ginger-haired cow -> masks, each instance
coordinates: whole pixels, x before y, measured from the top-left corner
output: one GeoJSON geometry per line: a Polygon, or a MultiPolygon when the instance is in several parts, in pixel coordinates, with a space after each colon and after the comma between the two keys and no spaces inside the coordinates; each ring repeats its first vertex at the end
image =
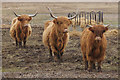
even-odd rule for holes
{"type": "Polygon", "coordinates": [[[54,61],[56,61],[60,62],[62,60],[62,56],[64,51],[64,47],[65,48],[67,44],[69,39],[68,28],[71,24],[72,24],[71,19],[75,18],[77,14],[75,16],[71,17],[66,17],[60,16],[62,17],[57,17],[53,15],[51,10],[50,9],[49,7],[48,9],[50,12],[51,17],[54,18],[52,21],[48,21],[46,22],[44,28],[45,26],[44,30],[45,29],[43,33],[43,41],[44,45],[48,47],[50,54],[50,58],[52,58],[54,54],[54,61]]]}
{"type": "Polygon", "coordinates": [[[12,24],[10,30],[10,35],[16,42],[16,46],[17,46],[19,42],[19,47],[23,46],[22,45],[22,41],[24,44],[24,48],[26,44],[26,41],[30,35],[31,35],[32,31],[31,27],[29,23],[31,20],[33,16],[34,18],[37,14],[38,13],[31,15],[17,15],[14,11],[14,13],[16,16],[17,17],[12,20],[12,24]]]}
{"type": "Polygon", "coordinates": [[[92,71],[92,69],[96,69],[95,64],[96,61],[98,65],[98,71],[101,71],[101,63],[104,59],[106,51],[107,42],[106,38],[104,34],[108,29],[108,27],[103,25],[95,25],[90,27],[85,29],[82,34],[81,39],[81,50],[83,55],[83,59],[85,62],[85,70],[89,69],[87,70],[92,71]],[[89,62],[89,66],[88,64],[89,62]]]}

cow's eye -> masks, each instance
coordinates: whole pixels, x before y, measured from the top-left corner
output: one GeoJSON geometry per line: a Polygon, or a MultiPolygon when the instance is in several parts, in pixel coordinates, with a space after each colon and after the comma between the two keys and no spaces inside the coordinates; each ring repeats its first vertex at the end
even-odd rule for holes
{"type": "Polygon", "coordinates": [[[63,22],[60,22],[60,24],[63,24],[63,22]]]}
{"type": "Polygon", "coordinates": [[[90,30],[93,32],[94,34],[94,30],[90,30]]]}
{"type": "Polygon", "coordinates": [[[105,31],[106,30],[103,30],[103,34],[105,31]]]}
{"type": "Polygon", "coordinates": [[[58,25],[59,23],[59,25],[63,23],[61,22],[57,22],[58,25]]]}
{"type": "Polygon", "coordinates": [[[59,22],[56,23],[59,24],[59,22]]]}
{"type": "Polygon", "coordinates": [[[19,19],[19,21],[23,21],[23,19],[19,19]]]}

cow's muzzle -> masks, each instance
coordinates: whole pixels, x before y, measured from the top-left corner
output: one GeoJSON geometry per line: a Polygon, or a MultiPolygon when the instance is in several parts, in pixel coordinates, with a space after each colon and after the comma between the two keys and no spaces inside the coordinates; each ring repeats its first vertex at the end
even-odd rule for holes
{"type": "Polygon", "coordinates": [[[24,27],[28,27],[28,24],[25,24],[24,27]]]}
{"type": "Polygon", "coordinates": [[[101,37],[95,37],[95,40],[100,40],[98,41],[102,40],[101,37]]]}
{"type": "Polygon", "coordinates": [[[64,29],[64,33],[68,33],[68,29],[64,29]]]}

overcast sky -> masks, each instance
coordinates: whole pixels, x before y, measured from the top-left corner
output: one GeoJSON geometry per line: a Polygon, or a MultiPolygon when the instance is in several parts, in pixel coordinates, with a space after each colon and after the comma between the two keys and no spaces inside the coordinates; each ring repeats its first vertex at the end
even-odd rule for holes
{"type": "Polygon", "coordinates": [[[3,2],[116,2],[120,1],[120,0],[0,0],[3,2]]]}

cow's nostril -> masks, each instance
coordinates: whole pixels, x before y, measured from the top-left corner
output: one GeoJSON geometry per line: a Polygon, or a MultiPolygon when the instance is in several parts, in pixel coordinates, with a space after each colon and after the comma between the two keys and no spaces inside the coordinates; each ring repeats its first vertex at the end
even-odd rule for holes
{"type": "Polygon", "coordinates": [[[101,40],[101,37],[96,37],[95,40],[101,40]]]}
{"type": "Polygon", "coordinates": [[[23,25],[26,27],[29,25],[27,24],[23,25]]]}
{"type": "Polygon", "coordinates": [[[68,29],[64,29],[64,33],[67,33],[68,31],[68,29]]]}

